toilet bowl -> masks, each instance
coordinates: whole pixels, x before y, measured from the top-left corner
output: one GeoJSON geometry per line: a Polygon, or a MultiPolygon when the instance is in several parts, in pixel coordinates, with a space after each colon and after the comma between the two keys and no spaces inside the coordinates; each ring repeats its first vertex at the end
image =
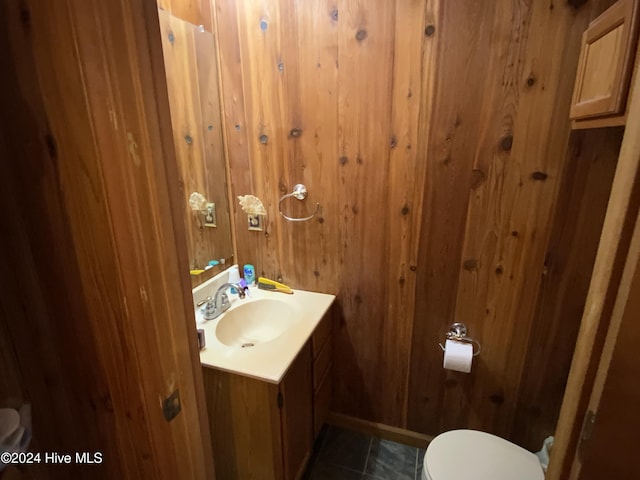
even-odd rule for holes
{"type": "Polygon", "coordinates": [[[452,430],[437,436],[430,443],[425,454],[422,476],[422,480],[459,480],[463,479],[486,480],[544,480],[544,474],[537,457],[532,453],[514,444],[494,435],[474,430],[452,430]]]}

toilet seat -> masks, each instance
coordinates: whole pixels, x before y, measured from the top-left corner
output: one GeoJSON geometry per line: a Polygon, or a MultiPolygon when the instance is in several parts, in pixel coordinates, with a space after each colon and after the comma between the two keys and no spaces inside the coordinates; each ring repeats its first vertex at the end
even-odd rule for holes
{"type": "Polygon", "coordinates": [[[473,430],[453,430],[439,435],[429,444],[424,459],[423,478],[427,480],[458,480],[463,479],[486,480],[544,480],[544,474],[537,457],[532,453],[514,444],[492,434],[473,430]]]}

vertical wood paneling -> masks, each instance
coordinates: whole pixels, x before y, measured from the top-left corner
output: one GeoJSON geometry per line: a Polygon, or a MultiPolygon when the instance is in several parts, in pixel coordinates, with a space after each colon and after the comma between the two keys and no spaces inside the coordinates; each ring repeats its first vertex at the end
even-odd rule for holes
{"type": "MultiPolygon", "coordinates": [[[[432,434],[448,428],[474,426],[508,436],[524,414],[518,405],[521,391],[535,391],[527,370],[538,354],[535,337],[551,319],[532,325],[558,191],[565,171],[569,133],[568,109],[581,33],[590,18],[590,8],[575,9],[566,4],[517,1],[481,2],[399,0],[370,5],[354,0],[300,2],[218,0],[216,7],[233,195],[252,193],[262,197],[269,211],[266,233],[246,232],[242,212],[236,212],[239,262],[255,263],[258,271],[284,280],[294,287],[336,292],[341,312],[334,327],[335,411],[432,434]],[[453,320],[465,321],[487,349],[477,358],[471,376],[441,370],[442,355],[437,345],[453,320]],[[289,224],[278,216],[277,200],[299,181],[311,187],[308,202],[284,204],[288,211],[304,214],[318,201],[323,206],[320,218],[304,224],[289,224]]],[[[547,429],[557,411],[556,399],[542,406],[547,429]]],[[[606,202],[600,190],[592,208],[606,202]]],[[[576,261],[575,272],[589,269],[576,261]]],[[[564,374],[552,371],[553,382],[564,374]]]]}
{"type": "Polygon", "coordinates": [[[206,430],[202,380],[194,366],[199,365],[186,269],[186,250],[181,220],[176,217],[177,187],[167,179],[175,172],[156,6],[142,1],[102,2],[73,0],[61,5],[37,3],[19,5],[8,0],[0,6],[9,64],[6,79],[10,88],[2,91],[2,133],[11,162],[1,185],[10,184],[23,197],[9,218],[9,235],[2,238],[2,251],[14,253],[1,277],[3,314],[0,320],[9,326],[25,386],[34,408],[34,447],[41,452],[103,451],[105,462],[90,469],[78,464],[46,466],[51,478],[175,478],[181,474],[189,478],[212,478],[211,448],[206,430]],[[181,413],[168,423],[161,410],[162,400],[177,389],[180,393],[181,413]]]}
{"type": "MultiPolygon", "coordinates": [[[[285,159],[285,109],[282,72],[277,68],[282,58],[282,36],[286,34],[286,18],[281,17],[280,4],[269,2],[237,2],[239,25],[244,28],[240,30],[240,40],[243,70],[248,74],[242,78],[245,83],[245,111],[247,124],[248,152],[251,162],[252,184],[244,186],[250,190],[238,194],[250,193],[260,197],[269,213],[266,222],[266,231],[263,237],[263,254],[262,263],[257,269],[282,276],[279,263],[279,259],[285,246],[281,239],[284,231],[274,226],[279,220],[277,213],[277,202],[284,189],[285,159]]],[[[251,263],[248,259],[242,262],[251,263]]]]}
{"type": "MultiPolygon", "coordinates": [[[[502,139],[492,138],[507,155],[491,157],[485,154],[486,165],[475,165],[486,179],[470,198],[462,262],[467,268],[461,269],[456,311],[457,320],[465,322],[485,348],[474,375],[474,385],[470,398],[470,408],[483,414],[471,417],[471,426],[483,429],[491,428],[502,435],[507,435],[514,415],[527,341],[530,331],[537,290],[551,225],[549,219],[561,179],[569,131],[567,123],[541,122],[542,118],[565,118],[571,88],[561,67],[568,69],[575,64],[575,53],[568,55],[563,47],[567,42],[577,44],[583,28],[575,28],[573,8],[566,6],[552,9],[536,1],[529,8],[513,3],[513,33],[504,35],[505,57],[496,66],[498,74],[493,77],[508,91],[496,91],[508,103],[497,108],[504,116],[502,123],[506,128],[502,139]],[[505,144],[506,136],[512,136],[511,145],[505,144]]],[[[498,10],[507,12],[508,4],[498,10]]]]}
{"type": "Polygon", "coordinates": [[[539,449],[542,439],[553,433],[551,427],[556,423],[583,310],[612,183],[622,137],[622,129],[602,129],[589,132],[573,132],[568,166],[561,186],[551,238],[546,256],[541,286],[523,370],[528,374],[518,393],[518,405],[511,435],[518,443],[530,449],[539,449]]]}
{"type": "Polygon", "coordinates": [[[388,352],[384,359],[382,378],[386,379],[388,389],[397,393],[391,404],[383,408],[396,409],[395,416],[389,423],[405,425],[407,419],[410,352],[413,323],[421,221],[423,213],[423,197],[426,169],[427,132],[429,131],[432,109],[427,106],[426,100],[433,97],[437,37],[425,33],[427,26],[435,29],[438,6],[436,1],[424,2],[401,2],[396,2],[395,23],[393,89],[390,136],[390,157],[387,181],[390,187],[386,212],[389,221],[389,242],[387,256],[389,263],[386,282],[389,287],[388,307],[382,333],[384,345],[383,351],[388,352]]]}
{"type": "Polygon", "coordinates": [[[336,394],[340,411],[381,419],[385,423],[399,422],[400,411],[395,392],[379,396],[390,380],[382,373],[395,352],[385,342],[382,335],[385,329],[389,290],[384,286],[388,267],[389,219],[386,213],[390,190],[384,173],[389,170],[393,76],[393,60],[395,13],[395,1],[384,2],[371,9],[363,2],[347,0],[339,3],[339,67],[338,76],[339,106],[339,177],[336,190],[341,215],[340,266],[342,270],[339,290],[342,313],[346,321],[341,324],[335,337],[337,352],[348,352],[349,356],[339,367],[340,374],[336,375],[336,394]],[[357,338],[366,338],[367,342],[357,342],[357,338]]]}
{"type": "MultiPolygon", "coordinates": [[[[471,377],[441,370],[442,354],[437,345],[455,318],[458,267],[462,264],[461,258],[469,196],[483,180],[482,175],[473,169],[473,161],[485,161],[478,151],[481,136],[488,127],[487,123],[495,113],[489,110],[491,103],[486,107],[484,96],[477,93],[501,87],[490,83],[492,78],[486,66],[490,64],[492,52],[487,46],[496,42],[492,37],[496,4],[445,2],[440,4],[440,17],[432,32],[432,38],[438,38],[439,44],[436,72],[437,78],[432,102],[432,128],[428,136],[427,169],[418,262],[414,328],[409,391],[408,426],[417,431],[435,433],[439,431],[443,414],[450,418],[449,422],[462,426],[466,423],[464,418],[456,419],[464,405],[465,397],[462,392],[472,385],[471,377]],[[452,407],[443,404],[446,394],[452,407]],[[455,400],[450,396],[455,393],[460,397],[455,400]]],[[[499,133],[494,133],[494,142],[499,139],[499,133]]]]}
{"type": "Polygon", "coordinates": [[[213,32],[213,25],[211,8],[211,4],[210,0],[157,0],[158,7],[175,17],[198,26],[201,25],[209,32],[213,32]]]}
{"type": "Polygon", "coordinates": [[[183,200],[182,205],[189,256],[189,268],[202,269],[211,260],[232,257],[232,251],[230,216],[226,186],[226,176],[218,84],[218,74],[215,43],[212,34],[175,17],[164,11],[159,10],[163,50],[173,129],[173,137],[178,163],[179,177],[175,180],[179,185],[183,200]],[[216,205],[217,227],[205,227],[203,215],[192,211],[188,201],[192,192],[199,192],[210,202],[216,205]]]}

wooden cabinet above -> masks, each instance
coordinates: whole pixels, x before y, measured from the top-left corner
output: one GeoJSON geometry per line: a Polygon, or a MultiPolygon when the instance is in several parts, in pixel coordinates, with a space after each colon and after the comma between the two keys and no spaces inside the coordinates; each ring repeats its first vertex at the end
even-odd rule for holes
{"type": "Polygon", "coordinates": [[[604,126],[624,125],[626,121],[626,108],[629,84],[634,65],[637,42],[638,24],[637,18],[638,8],[638,0],[620,0],[592,22],[582,36],[582,45],[574,89],[570,117],[573,121],[573,128],[590,128],[604,126]]]}

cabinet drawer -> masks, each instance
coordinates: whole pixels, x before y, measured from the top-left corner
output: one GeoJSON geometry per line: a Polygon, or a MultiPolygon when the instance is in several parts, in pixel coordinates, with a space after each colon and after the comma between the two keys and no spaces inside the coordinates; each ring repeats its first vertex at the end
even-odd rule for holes
{"type": "Polygon", "coordinates": [[[320,351],[320,352],[313,362],[313,381],[314,391],[318,389],[321,381],[325,375],[330,366],[331,362],[332,352],[332,342],[328,339],[326,340],[320,351]]]}
{"type": "Polygon", "coordinates": [[[319,323],[314,332],[312,336],[312,341],[313,359],[317,358],[320,353],[321,349],[330,335],[331,329],[331,322],[332,318],[331,311],[332,309],[330,308],[319,323]]]}
{"type": "Polygon", "coordinates": [[[314,397],[314,407],[313,411],[314,417],[314,438],[317,438],[324,423],[327,417],[330,407],[332,391],[331,378],[331,370],[329,367],[321,380],[319,386],[315,392],[314,397]]]}

